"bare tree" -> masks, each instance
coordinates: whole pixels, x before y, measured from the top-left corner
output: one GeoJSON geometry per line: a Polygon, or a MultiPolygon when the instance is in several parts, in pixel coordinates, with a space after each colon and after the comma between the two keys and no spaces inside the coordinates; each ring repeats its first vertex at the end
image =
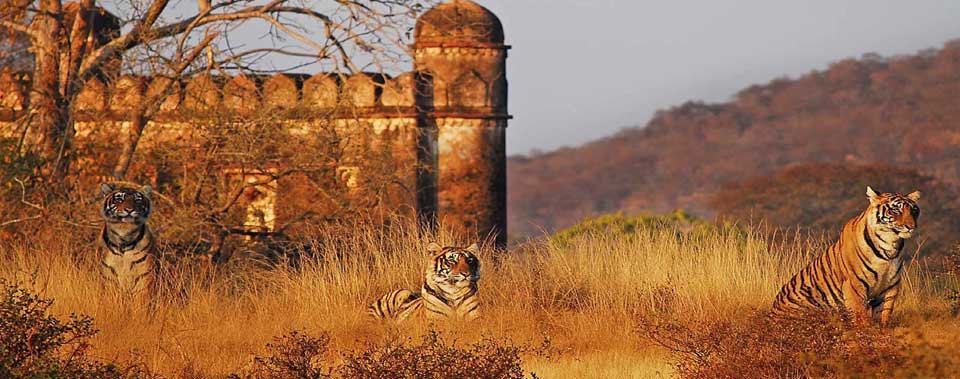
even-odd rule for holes
{"type": "MultiPolygon", "coordinates": [[[[122,15],[114,20],[95,0],[62,3],[58,0],[7,0],[0,3],[0,33],[6,36],[26,36],[35,58],[28,110],[20,121],[21,126],[30,130],[32,148],[44,161],[40,171],[47,181],[57,181],[69,168],[74,127],[70,107],[85,82],[95,76],[108,75],[121,58],[124,70],[137,74],[161,75],[175,78],[204,70],[274,72],[314,64],[331,71],[351,73],[371,67],[381,71],[405,56],[404,45],[415,15],[424,4],[410,0],[231,0],[199,1],[195,11],[185,14],[171,6],[169,0],[118,0],[110,11],[122,15]],[[248,26],[263,28],[267,43],[259,45],[231,38],[234,32],[248,26]],[[269,67],[265,58],[279,55],[297,58],[298,63],[292,67],[269,67]]],[[[144,126],[159,106],[158,99],[148,99],[131,111],[131,127],[113,174],[116,178],[124,177],[144,126]]]]}
{"type": "Polygon", "coordinates": [[[161,200],[165,215],[156,225],[166,233],[165,243],[178,245],[170,250],[188,257],[206,257],[215,262],[225,262],[239,246],[245,248],[256,245],[239,241],[283,241],[298,240],[321,227],[332,227],[343,221],[371,221],[379,224],[387,217],[407,215],[396,209],[398,193],[412,196],[413,190],[406,185],[415,163],[392,150],[404,145],[405,137],[397,139],[381,135],[375,143],[356,133],[363,120],[343,118],[341,108],[312,108],[311,112],[329,112],[342,114],[321,114],[314,121],[300,125],[311,129],[310,133],[295,132],[289,122],[291,112],[245,112],[238,116],[229,110],[214,109],[194,118],[191,126],[195,133],[192,143],[184,144],[173,140],[160,142],[142,150],[143,158],[133,163],[132,176],[148,182],[151,176],[165,178],[156,181],[157,187],[167,198],[161,200]],[[269,205],[256,203],[266,197],[273,197],[269,205]],[[260,210],[268,214],[257,215],[260,210]]]}

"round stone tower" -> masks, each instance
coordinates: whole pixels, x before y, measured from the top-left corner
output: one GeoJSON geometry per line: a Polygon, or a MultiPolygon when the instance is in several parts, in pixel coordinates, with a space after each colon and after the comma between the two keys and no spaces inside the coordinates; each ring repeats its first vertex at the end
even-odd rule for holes
{"type": "Polygon", "coordinates": [[[422,15],[415,25],[414,63],[420,79],[417,94],[421,120],[421,130],[426,138],[421,140],[421,162],[428,166],[421,184],[435,182],[437,198],[419,201],[426,208],[434,200],[436,214],[445,225],[466,238],[484,238],[496,233],[496,245],[503,248],[506,243],[506,128],[509,117],[507,110],[507,83],[505,69],[508,46],[504,44],[503,28],[498,18],[487,9],[469,0],[453,0],[433,8],[422,15]]]}

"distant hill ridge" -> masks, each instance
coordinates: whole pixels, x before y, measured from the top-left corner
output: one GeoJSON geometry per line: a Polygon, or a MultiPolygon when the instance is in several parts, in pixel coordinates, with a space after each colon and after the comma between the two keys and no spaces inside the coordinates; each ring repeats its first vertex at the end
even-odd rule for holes
{"type": "Polygon", "coordinates": [[[510,235],[530,235],[569,226],[582,218],[615,211],[635,212],[650,211],[660,212],[684,208],[700,214],[712,215],[708,200],[721,185],[773,173],[788,166],[806,162],[880,163],[914,169],[948,183],[960,183],[960,39],[946,43],[941,49],[928,49],[914,55],[883,58],[876,54],[866,54],[860,59],[843,59],[823,71],[815,71],[796,79],[778,79],[742,90],[730,102],[715,104],[691,102],[657,113],[644,128],[630,128],[611,136],[573,148],[565,148],[535,156],[514,156],[508,160],[508,198],[510,235]]]}

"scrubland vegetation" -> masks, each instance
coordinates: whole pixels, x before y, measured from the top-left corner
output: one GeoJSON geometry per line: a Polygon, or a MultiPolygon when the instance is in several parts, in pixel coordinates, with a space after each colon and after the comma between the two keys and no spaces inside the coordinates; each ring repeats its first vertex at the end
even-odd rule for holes
{"type": "Polygon", "coordinates": [[[656,218],[607,217],[500,252],[484,250],[481,282],[482,317],[471,324],[412,321],[398,326],[373,322],[364,315],[366,305],[392,287],[418,288],[427,241],[456,244],[447,234],[428,235],[398,224],[386,229],[360,226],[317,231],[310,243],[298,246],[299,255],[284,255],[272,264],[241,259],[219,266],[182,259],[165,264],[165,288],[154,304],[126,304],[102,285],[94,269],[93,242],[96,231],[78,227],[75,233],[15,234],[3,240],[0,275],[8,287],[3,298],[2,364],[6,370],[87,370],[92,377],[215,378],[430,377],[580,378],[585,377],[948,377],[960,369],[956,290],[960,288],[956,268],[933,269],[923,260],[911,262],[906,271],[906,290],[892,330],[848,327],[840,315],[819,315],[790,323],[769,321],[764,314],[780,286],[813,254],[823,249],[829,241],[796,236],[772,241],[748,228],[715,224],[679,214],[656,218]],[[52,305],[26,298],[52,299],[52,305]]]}
{"type": "MultiPolygon", "coordinates": [[[[954,207],[959,179],[957,144],[953,142],[960,123],[954,94],[960,91],[960,41],[951,41],[936,49],[927,49],[911,55],[884,57],[874,54],[839,60],[824,69],[817,69],[799,77],[781,78],[744,88],[725,103],[689,102],[659,111],[649,120],[638,120],[641,127],[625,129],[614,135],[578,146],[538,154],[512,157],[508,165],[510,236],[535,235],[542,229],[555,230],[573,225],[584,218],[619,211],[634,213],[645,211],[666,212],[680,207],[702,215],[728,212],[748,214],[754,207],[739,208],[742,203],[726,204],[716,202],[717,197],[728,199],[735,196],[724,188],[731,183],[740,194],[752,189],[755,196],[766,193],[755,185],[764,180],[782,184],[818,182],[790,169],[795,166],[821,162],[844,166],[845,176],[836,175],[841,169],[831,168],[822,173],[821,182],[833,182],[832,186],[821,186],[821,191],[834,195],[853,193],[859,201],[866,183],[879,190],[909,193],[913,188],[954,194],[943,198],[945,208],[954,207]],[[878,164],[888,174],[881,179],[890,186],[862,180],[875,178],[878,164]],[[840,186],[853,181],[853,187],[840,186]]],[[[836,215],[841,223],[860,210],[862,203],[853,208],[834,208],[827,214],[814,210],[822,204],[839,205],[825,201],[767,222],[779,222],[808,212],[829,217],[836,215]]],[[[943,219],[952,235],[937,237],[955,244],[960,226],[943,219]]],[[[794,203],[801,198],[772,198],[773,203],[794,203]]],[[[802,224],[775,224],[779,227],[794,227],[802,224]]],[[[814,218],[805,220],[817,225],[821,220],[814,218]]],[[[831,234],[839,226],[829,225],[831,234]]],[[[934,203],[923,201],[925,207],[934,203]]]]}

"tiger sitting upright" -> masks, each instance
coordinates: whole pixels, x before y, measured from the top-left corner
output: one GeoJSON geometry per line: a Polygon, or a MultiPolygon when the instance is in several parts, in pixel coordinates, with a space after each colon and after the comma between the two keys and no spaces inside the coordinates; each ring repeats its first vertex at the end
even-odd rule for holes
{"type": "Polygon", "coordinates": [[[434,242],[427,246],[427,251],[433,254],[424,274],[424,280],[420,292],[414,292],[404,289],[400,289],[389,292],[368,307],[368,312],[373,318],[403,321],[418,313],[422,314],[428,319],[458,319],[467,321],[476,319],[479,315],[478,282],[480,278],[480,262],[477,256],[479,249],[477,243],[467,247],[442,247],[434,242]]]}
{"type": "Polygon", "coordinates": [[[156,280],[157,261],[154,237],[147,223],[152,209],[149,197],[152,191],[148,185],[137,190],[103,183],[100,188],[103,201],[100,212],[105,222],[100,235],[98,246],[101,272],[107,280],[117,286],[124,297],[142,298],[150,295],[156,280]]]}
{"type": "Polygon", "coordinates": [[[880,326],[888,326],[901,285],[903,262],[902,252],[904,240],[914,236],[920,212],[917,202],[921,196],[917,190],[907,195],[889,193],[877,193],[868,186],[866,192],[870,204],[863,212],[846,223],[837,242],[797,274],[782,287],[773,305],[773,316],[796,314],[805,310],[820,308],[844,309],[857,321],[866,321],[868,317],[879,318],[880,326]]]}

